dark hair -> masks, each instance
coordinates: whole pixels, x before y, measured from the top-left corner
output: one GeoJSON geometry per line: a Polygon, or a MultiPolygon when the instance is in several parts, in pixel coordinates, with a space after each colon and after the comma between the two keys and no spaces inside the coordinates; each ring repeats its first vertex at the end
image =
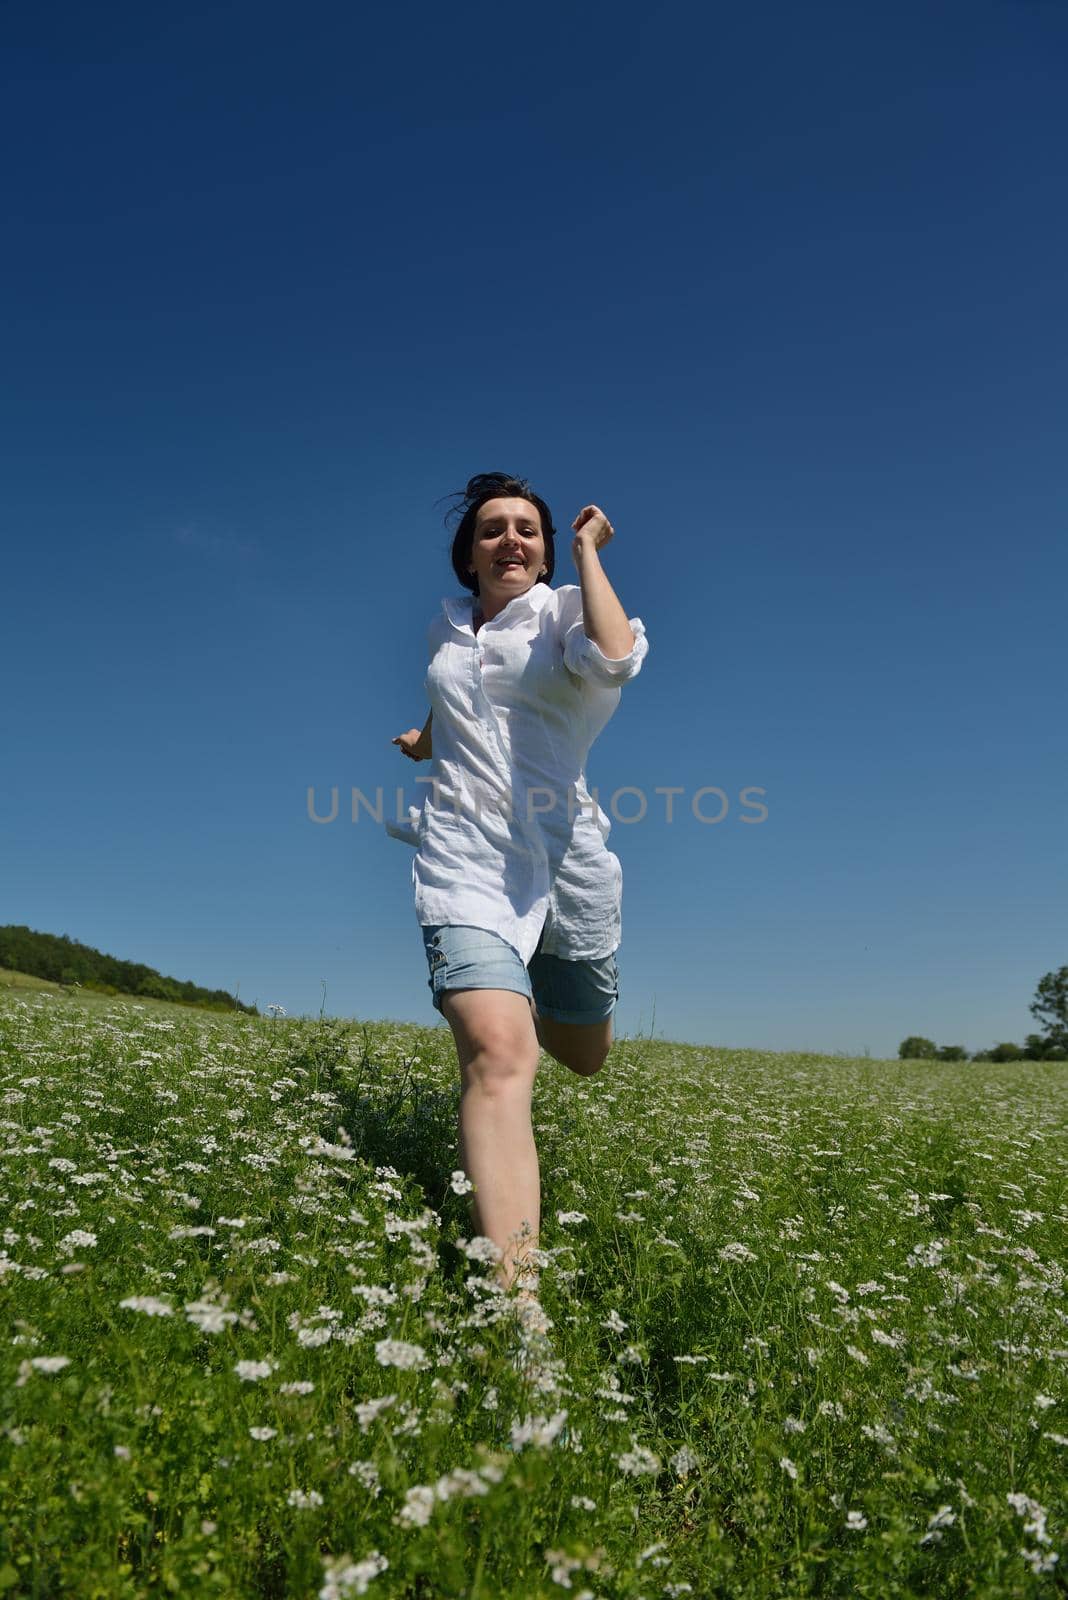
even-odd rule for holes
{"type": "Polygon", "coordinates": [[[502,497],[527,499],[538,509],[545,546],[545,560],[547,572],[535,581],[551,584],[555,563],[554,540],[555,530],[548,505],[523,478],[501,472],[476,474],[468,481],[465,490],[455,492],[464,507],[453,506],[445,516],[446,526],[460,512],[461,518],[452,542],[451,559],[453,569],[460,583],[475,595],[479,593],[478,577],[467,570],[471,560],[475,525],[479,509],[487,501],[502,497]]]}

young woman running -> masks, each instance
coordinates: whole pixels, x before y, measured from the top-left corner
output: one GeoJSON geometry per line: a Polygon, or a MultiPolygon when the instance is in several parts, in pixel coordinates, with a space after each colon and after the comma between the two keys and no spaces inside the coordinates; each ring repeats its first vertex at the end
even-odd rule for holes
{"type": "Polygon", "coordinates": [[[451,1025],[461,1072],[459,1151],[462,1168],[473,1183],[472,1226],[500,1247],[497,1282],[529,1296],[537,1286],[536,1254],[540,1223],[540,1174],[531,1121],[532,1089],[541,1048],[582,1077],[598,1072],[612,1042],[612,1019],[618,993],[622,868],[605,843],[610,824],[585,785],[587,752],[618,706],[621,684],[636,676],[649,649],[642,620],[627,616],[606,575],[599,554],[615,532],[598,506],[586,505],[573,521],[572,555],[580,583],[552,588],[555,531],[549,508],[524,479],[493,472],[470,479],[451,553],[453,571],[469,595],[445,598],[429,629],[428,697],[431,709],[425,725],[391,740],[411,761],[434,760],[424,804],[410,809],[408,825],[386,825],[391,834],[417,846],[412,878],[434,1005],[451,1025]]]}

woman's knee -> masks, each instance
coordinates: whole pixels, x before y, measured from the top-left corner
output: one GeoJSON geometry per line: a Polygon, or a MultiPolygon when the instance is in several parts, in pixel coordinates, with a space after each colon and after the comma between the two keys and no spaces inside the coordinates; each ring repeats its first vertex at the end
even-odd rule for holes
{"type": "Polygon", "coordinates": [[[524,996],[506,991],[473,990],[448,992],[443,997],[443,1011],[453,1030],[464,1087],[475,1086],[485,1093],[500,1094],[529,1089],[537,1071],[539,1049],[528,1002],[524,996]]]}

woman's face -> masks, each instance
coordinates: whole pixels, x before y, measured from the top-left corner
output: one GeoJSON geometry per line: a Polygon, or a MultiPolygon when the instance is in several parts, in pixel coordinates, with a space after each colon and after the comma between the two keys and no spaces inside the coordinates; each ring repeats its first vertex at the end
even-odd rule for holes
{"type": "Polygon", "coordinates": [[[526,499],[502,497],[486,501],[479,509],[472,541],[470,569],[479,581],[479,600],[484,604],[501,605],[517,594],[523,593],[537,582],[545,566],[545,545],[538,509],[526,499]]]}

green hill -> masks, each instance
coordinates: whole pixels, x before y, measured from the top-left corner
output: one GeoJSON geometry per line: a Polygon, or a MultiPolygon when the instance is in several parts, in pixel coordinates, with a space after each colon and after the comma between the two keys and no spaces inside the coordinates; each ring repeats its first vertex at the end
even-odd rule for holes
{"type": "Polygon", "coordinates": [[[257,1007],[244,1004],[225,990],[208,990],[191,982],[166,976],[146,965],[121,960],[69,938],[36,931],[21,925],[0,925],[0,968],[65,987],[77,985],[106,994],[124,994],[258,1016],[257,1007]]]}
{"type": "Polygon", "coordinates": [[[565,1591],[575,1600],[730,1600],[1064,1597],[1052,1557],[1065,1548],[1064,1223],[1068,1074],[1054,1064],[848,1059],[617,1038],[600,1073],[581,1079],[545,1055],[530,1100],[539,1167],[537,1301],[501,1295],[494,1260],[455,1141],[462,1082],[447,1026],[214,1014],[159,1002],[0,989],[5,1315],[0,1595],[45,1597],[367,1595],[368,1600],[529,1600],[565,1591]]]}

